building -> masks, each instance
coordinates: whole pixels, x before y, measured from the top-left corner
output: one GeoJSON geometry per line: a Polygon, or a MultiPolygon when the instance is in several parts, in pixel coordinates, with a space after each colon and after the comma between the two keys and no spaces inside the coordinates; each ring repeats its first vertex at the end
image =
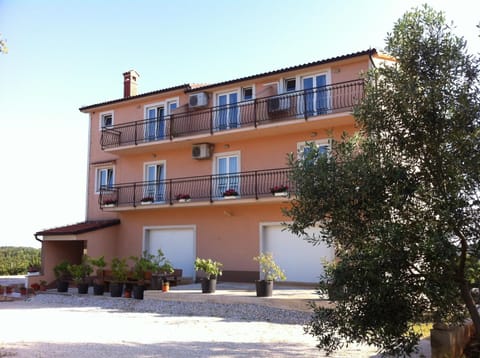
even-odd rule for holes
{"type": "Polygon", "coordinates": [[[195,279],[193,264],[196,257],[211,258],[224,264],[223,281],[252,281],[259,278],[259,266],[252,258],[262,252],[272,252],[278,263],[286,272],[288,282],[317,282],[322,270],[322,258],[333,258],[332,249],[324,246],[314,246],[284,230],[282,223],[289,220],[281,213],[291,200],[292,183],[288,181],[287,153],[302,154],[306,143],[313,142],[328,151],[330,138],[339,139],[344,131],[355,131],[352,107],[362,98],[364,85],[361,75],[377,62],[385,60],[375,49],[360,52],[209,85],[196,86],[186,84],[142,94],[137,93],[138,73],[132,70],[124,73],[124,97],[79,108],[88,118],[90,125],[88,167],[87,212],[85,222],[38,232],[34,235],[42,242],[43,279],[53,280],[52,266],[64,259],[78,263],[83,253],[96,257],[104,255],[106,259],[139,255],[145,250],[155,254],[160,247],[177,268],[183,269],[184,276],[195,279]]]}

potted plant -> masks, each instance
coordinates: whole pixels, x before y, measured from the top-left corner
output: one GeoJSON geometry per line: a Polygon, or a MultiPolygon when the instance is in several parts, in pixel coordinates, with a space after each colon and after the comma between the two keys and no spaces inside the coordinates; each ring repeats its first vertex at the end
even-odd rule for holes
{"type": "Polygon", "coordinates": [[[133,287],[133,297],[137,299],[143,299],[143,296],[145,288],[145,282],[147,274],[151,274],[156,267],[153,261],[155,257],[144,250],[141,257],[131,256],[130,259],[134,262],[133,267],[133,277],[136,281],[133,287]]]}
{"type": "Polygon", "coordinates": [[[103,200],[103,207],[114,207],[117,205],[117,201],[116,199],[112,199],[108,198],[103,200]]]}
{"type": "Polygon", "coordinates": [[[214,261],[211,259],[202,259],[197,257],[194,264],[195,271],[203,271],[206,276],[202,280],[202,293],[214,293],[216,289],[217,277],[222,275],[222,270],[223,264],[219,262],[214,261]]]}
{"type": "Polygon", "coordinates": [[[101,257],[94,259],[96,258],[90,258],[88,259],[91,265],[96,268],[96,275],[94,279],[93,280],[93,289],[94,295],[103,295],[104,293],[105,288],[104,279],[104,268],[106,267],[106,263],[103,255],[101,257]]]}
{"type": "Polygon", "coordinates": [[[176,200],[179,202],[189,202],[191,200],[191,196],[188,194],[180,194],[176,195],[176,200]]]}
{"type": "Polygon", "coordinates": [[[285,280],[286,278],[284,271],[275,263],[272,253],[263,253],[253,258],[253,259],[259,263],[263,279],[256,281],[256,292],[258,297],[267,297],[272,296],[273,290],[273,281],[285,280]]]}
{"type": "Polygon", "coordinates": [[[270,190],[273,196],[279,196],[284,197],[288,195],[288,187],[289,186],[281,184],[283,185],[278,185],[271,188],[270,190]]]}
{"type": "Polygon", "coordinates": [[[69,280],[71,276],[70,274],[69,267],[70,265],[68,261],[65,260],[61,262],[54,266],[54,274],[56,278],[57,282],[57,291],[60,292],[68,292],[69,280]]]}
{"type": "Polygon", "coordinates": [[[143,205],[147,205],[153,203],[154,199],[153,196],[146,196],[141,199],[141,204],[143,205]]]}
{"type": "Polygon", "coordinates": [[[39,285],[39,290],[42,291],[46,291],[47,287],[47,281],[43,280],[40,280],[39,285]]]}
{"type": "Polygon", "coordinates": [[[127,279],[129,268],[125,258],[119,259],[121,258],[113,258],[111,263],[112,279],[110,286],[110,291],[111,297],[121,297],[123,292],[123,286],[127,279]]]}
{"type": "Polygon", "coordinates": [[[76,285],[78,290],[78,294],[87,294],[88,292],[89,283],[86,278],[92,273],[93,269],[88,260],[86,256],[83,256],[82,263],[78,264],[70,265],[69,268],[72,278],[76,285]]]}
{"type": "Polygon", "coordinates": [[[154,266],[152,278],[152,285],[155,280],[156,288],[158,289],[158,282],[160,279],[162,286],[162,290],[166,290],[166,284],[169,288],[168,275],[174,272],[174,269],[170,261],[166,257],[161,249],[159,249],[156,255],[153,260],[154,266]]]}
{"type": "Polygon", "coordinates": [[[238,192],[234,189],[230,188],[231,189],[226,190],[223,194],[224,199],[234,199],[238,196],[238,192]]]}

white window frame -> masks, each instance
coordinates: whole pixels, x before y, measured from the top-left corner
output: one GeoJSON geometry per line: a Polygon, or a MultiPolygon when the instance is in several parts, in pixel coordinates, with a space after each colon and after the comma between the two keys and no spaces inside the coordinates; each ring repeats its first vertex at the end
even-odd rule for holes
{"type": "MultiPolygon", "coordinates": [[[[143,167],[143,179],[145,183],[148,182],[148,167],[152,165],[154,165],[158,166],[158,165],[162,166],[163,174],[163,180],[165,181],[167,178],[167,171],[166,160],[158,160],[156,161],[144,162],[143,167]]],[[[163,192],[162,195],[165,196],[165,188],[163,188],[163,192]]]]}
{"type": "Polygon", "coordinates": [[[106,177],[108,181],[108,170],[112,170],[112,184],[114,187],[115,183],[115,166],[103,166],[101,167],[97,167],[95,170],[95,192],[96,194],[100,194],[100,188],[102,187],[102,183],[100,183],[101,175],[100,173],[103,171],[107,171],[107,175],[106,177]]]}
{"type": "Polygon", "coordinates": [[[303,157],[305,147],[309,145],[310,143],[314,143],[318,149],[318,147],[327,147],[327,154],[328,156],[331,150],[332,140],[333,139],[327,138],[325,139],[321,139],[313,141],[298,142],[297,145],[297,159],[301,160],[303,157]]]}
{"type": "Polygon", "coordinates": [[[144,118],[147,119],[148,113],[148,109],[154,107],[163,107],[164,109],[165,116],[171,115],[170,110],[170,105],[175,102],[178,109],[179,105],[179,98],[178,96],[176,97],[168,98],[162,101],[146,104],[144,106],[144,118]]]}
{"type": "Polygon", "coordinates": [[[99,115],[99,130],[111,128],[114,126],[114,112],[113,110],[111,111],[101,112],[99,115]],[[112,121],[111,119],[111,124],[107,126],[104,122],[104,117],[108,115],[111,115],[112,121]]]}
{"type": "Polygon", "coordinates": [[[249,101],[247,102],[253,101],[256,97],[255,87],[256,86],[252,85],[241,86],[241,97],[240,101],[249,101]],[[251,89],[252,91],[252,98],[250,99],[245,99],[245,95],[244,97],[245,91],[247,89],[251,89]]]}
{"type": "MultiPolygon", "coordinates": [[[[236,156],[237,158],[238,167],[237,169],[239,174],[241,171],[241,152],[239,151],[232,151],[230,152],[226,152],[218,153],[214,154],[213,159],[212,168],[212,172],[214,176],[219,175],[218,160],[219,158],[226,157],[231,157],[236,156]]],[[[241,178],[239,178],[238,181],[238,193],[240,197],[241,195],[240,189],[241,187],[241,178]]],[[[218,191],[217,190],[217,187],[213,188],[214,192],[218,191]]]]}

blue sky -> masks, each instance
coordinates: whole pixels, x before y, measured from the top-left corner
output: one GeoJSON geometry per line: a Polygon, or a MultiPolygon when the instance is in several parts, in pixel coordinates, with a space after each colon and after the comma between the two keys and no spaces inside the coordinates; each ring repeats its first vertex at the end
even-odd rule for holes
{"type": "MultiPolygon", "coordinates": [[[[0,0],[0,32],[7,41],[10,53],[0,56],[0,157],[3,170],[0,176],[0,192],[3,205],[1,245],[40,247],[33,237],[35,231],[85,220],[88,116],[77,111],[79,107],[121,97],[123,89],[123,72],[134,68],[139,74],[139,93],[147,92],[186,83],[213,83],[363,50],[373,47],[382,50],[386,34],[405,11],[424,2],[413,0],[338,0],[334,1],[308,0],[197,0],[168,1],[18,0],[0,0]]],[[[430,0],[429,5],[446,12],[447,19],[454,21],[457,34],[466,37],[472,52],[480,52],[479,30],[474,26],[480,22],[480,2],[472,0],[430,0]]]]}

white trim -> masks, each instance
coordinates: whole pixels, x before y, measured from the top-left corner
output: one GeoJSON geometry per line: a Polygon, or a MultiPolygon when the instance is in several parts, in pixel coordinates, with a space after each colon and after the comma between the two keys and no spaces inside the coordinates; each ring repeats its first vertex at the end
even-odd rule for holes
{"type": "Polygon", "coordinates": [[[238,166],[239,164],[238,172],[241,172],[241,151],[232,151],[230,152],[225,152],[215,153],[213,156],[212,167],[213,165],[212,171],[213,175],[215,175],[219,174],[218,172],[217,159],[220,157],[226,157],[237,156],[238,158],[238,166]]]}
{"type": "Polygon", "coordinates": [[[166,98],[165,100],[152,103],[145,104],[143,107],[144,108],[143,113],[144,111],[144,119],[148,119],[147,114],[148,114],[147,110],[152,107],[163,107],[164,109],[165,116],[170,115],[169,110],[168,104],[175,102],[177,105],[177,109],[179,106],[179,98],[177,95],[176,97],[166,98]]]}
{"type": "Polygon", "coordinates": [[[241,97],[239,102],[240,102],[249,101],[247,102],[253,101],[256,97],[256,91],[255,84],[247,84],[249,85],[242,86],[240,89],[240,95],[241,97]],[[244,89],[247,89],[250,88],[252,89],[252,98],[250,99],[244,99],[244,89]]]}
{"type": "Polygon", "coordinates": [[[331,138],[325,138],[323,139],[313,140],[311,141],[297,142],[297,158],[300,159],[305,147],[306,146],[310,143],[314,143],[317,147],[317,148],[323,146],[328,146],[328,151],[330,151],[331,150],[332,140],[331,138]]]}
{"type": "Polygon", "coordinates": [[[143,165],[143,181],[147,182],[147,166],[152,165],[161,165],[163,166],[164,174],[164,180],[168,179],[167,178],[167,167],[166,165],[167,161],[165,160],[158,160],[156,161],[144,162],[143,165]]]}
{"type": "Polygon", "coordinates": [[[99,130],[111,128],[113,127],[115,123],[114,116],[114,110],[110,110],[108,111],[100,112],[99,115],[99,130]],[[110,126],[104,126],[103,119],[103,117],[106,115],[111,115],[112,117],[112,122],[110,126]]]}
{"type": "Polygon", "coordinates": [[[41,239],[44,241],[75,241],[79,240],[78,235],[46,235],[41,239]]]}
{"type": "Polygon", "coordinates": [[[112,169],[112,182],[114,186],[115,184],[115,175],[116,169],[115,165],[98,165],[100,166],[95,166],[95,170],[94,187],[94,194],[100,194],[100,192],[98,184],[98,177],[99,171],[104,170],[112,169]]]}

